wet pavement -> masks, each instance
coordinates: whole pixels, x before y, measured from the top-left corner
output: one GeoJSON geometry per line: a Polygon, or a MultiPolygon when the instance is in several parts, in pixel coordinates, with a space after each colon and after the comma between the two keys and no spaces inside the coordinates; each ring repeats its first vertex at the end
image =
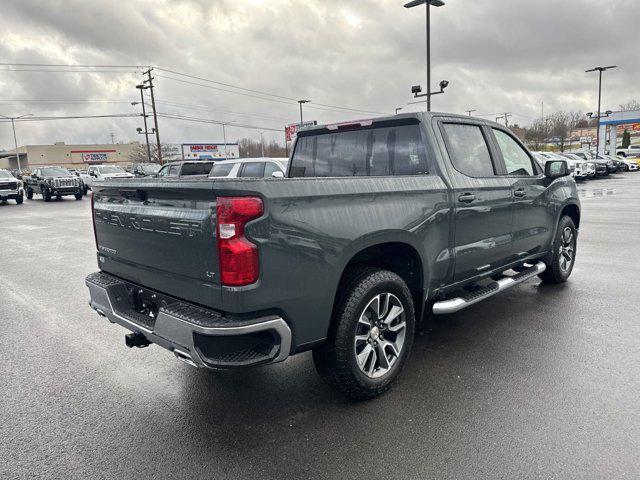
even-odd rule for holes
{"type": "Polygon", "coordinates": [[[193,369],[157,346],[134,351],[124,346],[124,330],[101,319],[87,306],[88,294],[82,279],[96,269],[89,200],[66,199],[45,204],[39,197],[18,207],[12,202],[0,206],[0,318],[3,322],[0,409],[0,478],[249,478],[254,479],[361,478],[640,478],[640,280],[640,173],[627,173],[580,183],[583,211],[576,267],[567,285],[546,287],[533,280],[459,313],[439,318],[433,335],[418,338],[403,376],[390,393],[367,403],[354,403],[333,392],[316,376],[309,352],[275,365],[248,371],[215,372],[193,369]]]}

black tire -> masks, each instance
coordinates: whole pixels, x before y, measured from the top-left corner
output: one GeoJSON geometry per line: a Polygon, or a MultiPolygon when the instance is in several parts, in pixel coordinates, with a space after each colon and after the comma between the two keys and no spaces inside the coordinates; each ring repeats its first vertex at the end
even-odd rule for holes
{"type": "Polygon", "coordinates": [[[76,193],[75,192],[74,196],[76,200],[82,200],[83,196],[83,195],[82,191],[80,191],[76,193]]]}
{"type": "Polygon", "coordinates": [[[83,194],[85,197],[88,193],[88,187],[85,185],[83,188],[83,194]]]}
{"type": "Polygon", "coordinates": [[[33,198],[33,190],[29,188],[30,189],[27,189],[26,195],[27,199],[32,200],[33,198]]]}
{"type": "Polygon", "coordinates": [[[313,351],[313,358],[316,369],[325,382],[350,397],[359,400],[365,400],[378,396],[390,388],[399,375],[410,352],[413,340],[415,325],[415,317],[412,295],[402,278],[390,271],[366,267],[350,271],[342,289],[343,293],[336,301],[327,340],[323,345],[313,351]],[[361,318],[375,311],[376,297],[380,305],[386,303],[386,307],[378,308],[378,312],[386,308],[386,313],[371,316],[369,331],[363,334],[361,318]],[[364,359],[362,366],[358,366],[357,349],[362,348],[359,355],[364,359]],[[403,311],[398,316],[393,316],[393,308],[402,307],[403,311]],[[381,322],[379,329],[372,324],[376,318],[381,322]],[[383,354],[387,368],[383,367],[381,358],[383,354]],[[386,318],[393,318],[385,328],[386,318]],[[395,355],[393,349],[399,350],[399,355],[395,355]],[[368,340],[356,339],[356,335],[368,340]],[[387,356],[388,348],[393,348],[387,356]],[[363,369],[369,370],[368,375],[363,369]]]}
{"type": "Polygon", "coordinates": [[[19,196],[15,199],[17,204],[19,205],[23,203],[24,199],[24,197],[25,196],[21,195],[19,196]]]}
{"type": "Polygon", "coordinates": [[[43,187],[41,191],[42,193],[43,201],[45,202],[49,202],[51,199],[51,193],[49,189],[45,187],[43,187]]]}
{"type": "Polygon", "coordinates": [[[559,222],[555,237],[553,242],[551,254],[545,260],[547,267],[545,271],[538,275],[545,283],[562,283],[566,282],[572,272],[575,262],[577,247],[577,232],[573,220],[568,216],[562,216],[559,222]],[[569,231],[572,238],[567,239],[569,231]],[[570,252],[566,249],[570,247],[570,252]],[[568,255],[570,256],[570,262],[568,255]]]}

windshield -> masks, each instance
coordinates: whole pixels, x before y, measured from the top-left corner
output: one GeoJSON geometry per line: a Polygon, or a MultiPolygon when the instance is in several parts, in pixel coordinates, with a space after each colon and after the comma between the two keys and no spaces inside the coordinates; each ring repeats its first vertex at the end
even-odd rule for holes
{"type": "Polygon", "coordinates": [[[55,177],[72,176],[72,174],[65,168],[55,167],[57,168],[43,168],[41,171],[42,175],[46,177],[51,176],[51,177],[55,177]]]}
{"type": "Polygon", "coordinates": [[[141,165],[141,169],[144,173],[149,174],[154,174],[158,173],[161,167],[160,165],[156,164],[151,164],[147,165],[141,165]]]}
{"type": "Polygon", "coordinates": [[[13,179],[14,178],[9,171],[0,170],[0,178],[11,179],[13,179]]]}
{"type": "Polygon", "coordinates": [[[117,166],[107,166],[103,167],[99,167],[99,170],[101,174],[110,174],[121,173],[125,173],[125,172],[121,167],[117,166]]]}

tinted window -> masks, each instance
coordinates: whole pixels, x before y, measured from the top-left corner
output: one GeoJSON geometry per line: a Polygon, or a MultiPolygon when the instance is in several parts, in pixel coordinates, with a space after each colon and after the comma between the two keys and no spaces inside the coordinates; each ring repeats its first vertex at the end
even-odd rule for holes
{"type": "Polygon", "coordinates": [[[203,162],[199,163],[186,163],[183,165],[181,174],[182,176],[197,175],[208,175],[212,168],[213,164],[209,162],[203,162]]]}
{"type": "Polygon", "coordinates": [[[41,168],[42,176],[49,177],[47,176],[56,177],[65,177],[72,176],[70,172],[67,169],[63,168],[43,168],[42,170],[41,168]]]}
{"type": "Polygon", "coordinates": [[[372,176],[395,175],[412,175],[428,173],[426,156],[418,125],[405,125],[400,126],[331,133],[300,137],[297,141],[290,171],[291,177],[372,176]]]}
{"type": "Polygon", "coordinates": [[[443,124],[447,139],[449,154],[455,169],[468,176],[475,177],[485,177],[494,176],[495,172],[487,144],[481,129],[481,127],[475,125],[457,124],[443,124]]]}
{"type": "Polygon", "coordinates": [[[226,163],[222,164],[217,164],[213,166],[208,176],[215,177],[223,177],[228,176],[235,164],[231,163],[226,163]]]}
{"type": "Polygon", "coordinates": [[[263,177],[264,170],[265,166],[265,162],[252,162],[243,164],[241,173],[240,174],[241,177],[263,177]]]}
{"type": "Polygon", "coordinates": [[[502,131],[494,129],[493,131],[500,149],[509,175],[530,176],[534,175],[533,165],[529,156],[525,150],[509,135],[502,131]]]}
{"type": "Polygon", "coordinates": [[[282,169],[276,164],[272,162],[267,162],[265,165],[264,173],[264,177],[271,177],[274,172],[282,172],[282,169]]]}

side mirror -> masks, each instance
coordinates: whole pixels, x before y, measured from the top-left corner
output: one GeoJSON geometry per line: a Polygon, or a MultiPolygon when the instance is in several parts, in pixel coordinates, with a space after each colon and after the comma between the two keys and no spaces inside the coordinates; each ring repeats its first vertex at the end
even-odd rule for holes
{"type": "Polygon", "coordinates": [[[570,171],[567,162],[563,160],[552,160],[545,163],[545,176],[552,179],[559,178],[565,176],[570,175],[570,171]]]}
{"type": "Polygon", "coordinates": [[[93,171],[89,173],[89,176],[95,177],[97,176],[95,172],[96,171],[93,171]]]}
{"type": "Polygon", "coordinates": [[[280,171],[275,171],[272,173],[272,177],[275,178],[284,178],[284,173],[280,171]]]}

